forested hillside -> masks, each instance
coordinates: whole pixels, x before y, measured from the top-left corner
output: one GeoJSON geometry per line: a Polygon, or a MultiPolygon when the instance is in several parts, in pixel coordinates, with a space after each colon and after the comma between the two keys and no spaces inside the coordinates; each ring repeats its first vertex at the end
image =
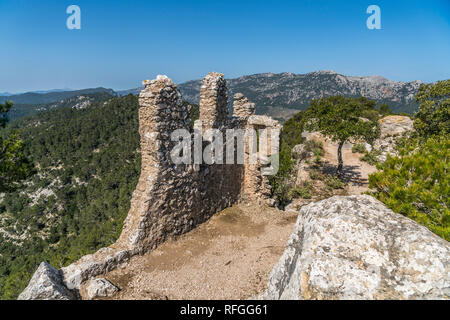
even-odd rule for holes
{"type": "Polygon", "coordinates": [[[20,293],[41,261],[48,261],[56,267],[60,267],[115,241],[121,231],[122,223],[129,209],[131,194],[135,187],[140,170],[140,163],[138,125],[138,106],[137,97],[129,95],[121,98],[110,98],[104,101],[91,103],[87,108],[79,110],[68,107],[40,113],[14,122],[0,133],[6,136],[12,131],[18,129],[26,147],[25,151],[30,160],[35,164],[37,172],[25,185],[21,190],[6,194],[0,194],[0,299],[13,299],[20,293]]]}
{"type": "Polygon", "coordinates": [[[102,92],[111,95],[117,95],[112,89],[108,89],[101,87],[97,88],[92,88],[77,90],[62,91],[38,92],[30,92],[24,93],[5,96],[0,96],[0,103],[2,103],[6,100],[12,101],[16,104],[44,104],[62,100],[72,97],[89,94],[102,92]]]}
{"type": "MultiPolygon", "coordinates": [[[[57,101],[53,101],[49,103],[39,103],[35,102],[31,103],[14,103],[13,108],[9,111],[8,116],[9,120],[12,121],[41,112],[60,108],[69,107],[77,109],[81,109],[86,107],[90,104],[94,102],[104,100],[113,96],[115,96],[114,92],[96,92],[94,93],[82,94],[75,96],[70,97],[57,101]]],[[[39,101],[43,99],[42,98],[37,100],[39,101]]],[[[14,96],[10,99],[13,100],[14,96]]],[[[27,101],[26,99],[21,101],[27,101]]]]}

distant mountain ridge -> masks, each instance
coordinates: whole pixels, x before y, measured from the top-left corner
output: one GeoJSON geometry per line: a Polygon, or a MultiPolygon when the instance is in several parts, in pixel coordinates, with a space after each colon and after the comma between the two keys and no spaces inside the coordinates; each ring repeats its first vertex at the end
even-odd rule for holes
{"type": "Polygon", "coordinates": [[[65,89],[58,89],[36,92],[29,92],[20,94],[16,94],[8,96],[0,96],[0,104],[7,100],[14,103],[13,107],[9,113],[8,116],[11,121],[42,111],[44,111],[61,107],[74,107],[79,108],[79,105],[90,103],[118,95],[114,90],[101,87],[96,88],[68,91],[62,91],[65,89]]]}
{"type": "Polygon", "coordinates": [[[43,104],[50,103],[73,97],[81,95],[103,92],[111,95],[116,96],[116,94],[114,90],[101,87],[93,88],[77,90],[68,91],[52,90],[37,92],[29,92],[20,94],[16,94],[7,96],[0,96],[0,103],[2,103],[6,100],[12,101],[16,104],[43,104]]]}
{"type": "MultiPolygon", "coordinates": [[[[229,92],[229,103],[231,108],[233,94],[238,92],[242,93],[255,103],[257,114],[267,114],[283,121],[300,110],[306,109],[312,99],[340,95],[351,97],[364,96],[375,101],[379,104],[385,103],[389,105],[393,111],[412,114],[416,111],[418,106],[414,99],[414,97],[423,81],[400,82],[394,81],[378,76],[347,76],[331,71],[317,71],[306,74],[280,73],[264,73],[244,76],[233,79],[227,79],[229,92]]],[[[201,80],[193,80],[178,85],[185,101],[198,104],[200,99],[201,80]]],[[[144,88],[139,87],[133,89],[117,91],[118,95],[122,96],[130,93],[136,95],[144,88]]]]}
{"type": "Polygon", "coordinates": [[[58,89],[42,90],[32,91],[32,93],[37,93],[42,94],[54,92],[62,92],[73,91],[77,91],[69,88],[65,88],[63,89],[58,89]]]}
{"type": "Polygon", "coordinates": [[[74,90],[69,88],[65,88],[63,89],[59,89],[41,90],[31,91],[14,93],[6,92],[0,92],[0,96],[7,96],[20,95],[26,93],[35,93],[42,94],[54,92],[75,91],[74,90]]]}
{"type": "Polygon", "coordinates": [[[108,92],[110,91],[101,91],[92,93],[84,94],[80,94],[56,101],[48,103],[36,104],[29,104],[15,103],[12,108],[8,114],[9,121],[12,121],[44,111],[52,110],[66,107],[74,109],[82,109],[87,107],[94,102],[105,100],[116,96],[116,94],[113,95],[108,92]]]}
{"type": "MultiPolygon", "coordinates": [[[[417,110],[418,106],[414,98],[423,81],[400,82],[394,81],[378,76],[347,76],[331,71],[317,71],[305,74],[281,73],[264,73],[244,76],[233,79],[227,79],[228,84],[229,104],[231,110],[233,99],[233,94],[240,92],[256,104],[256,113],[269,115],[279,120],[285,120],[300,110],[306,109],[312,99],[340,95],[351,97],[364,96],[375,101],[379,104],[387,103],[394,112],[404,112],[412,114],[417,110]]],[[[7,96],[0,96],[0,104],[6,100],[12,100],[16,105],[10,113],[15,118],[35,113],[41,110],[43,104],[62,102],[62,100],[82,95],[97,93],[105,93],[112,96],[124,96],[129,94],[138,95],[142,87],[125,90],[113,90],[100,87],[81,90],[70,91],[50,90],[45,93],[32,92],[7,96]],[[18,107],[22,111],[13,113],[18,107]]],[[[201,80],[193,80],[178,85],[184,100],[192,103],[199,104],[201,80]]]]}
{"type": "MultiPolygon", "coordinates": [[[[418,106],[414,98],[423,81],[397,82],[378,76],[361,77],[353,76],[347,76],[331,71],[317,71],[305,74],[282,73],[278,74],[270,73],[255,74],[227,80],[230,98],[234,93],[241,92],[256,104],[256,113],[261,114],[268,114],[276,118],[283,118],[287,115],[291,115],[297,111],[306,109],[312,99],[340,95],[349,97],[364,96],[375,101],[379,104],[385,103],[389,105],[393,111],[400,112],[414,113],[418,106]]],[[[180,90],[184,99],[192,103],[198,103],[201,79],[180,84],[180,90]]]]}

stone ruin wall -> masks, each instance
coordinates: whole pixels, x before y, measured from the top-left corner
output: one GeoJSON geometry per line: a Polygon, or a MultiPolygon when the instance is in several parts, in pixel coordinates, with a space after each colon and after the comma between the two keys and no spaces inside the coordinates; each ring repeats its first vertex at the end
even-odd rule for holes
{"type": "MultiPolygon", "coordinates": [[[[153,249],[169,237],[185,233],[206,220],[213,214],[237,202],[241,194],[244,169],[244,165],[211,164],[173,164],[169,153],[175,146],[176,142],[171,141],[170,134],[177,129],[186,129],[194,135],[194,130],[190,126],[189,112],[184,105],[176,85],[167,77],[161,77],[157,80],[145,82],[145,88],[139,96],[139,110],[142,162],[141,176],[132,198],[130,211],[124,223],[123,232],[116,245],[141,253],[153,249]]],[[[216,128],[222,131],[231,127],[227,112],[226,83],[220,74],[209,74],[204,80],[201,93],[200,112],[200,119],[203,132],[210,128],[216,128]]]]}
{"type": "MultiPolygon", "coordinates": [[[[189,111],[184,104],[176,84],[165,76],[159,76],[155,80],[143,82],[145,86],[139,96],[139,127],[142,161],[141,174],[136,188],[132,196],[130,210],[124,222],[122,233],[116,243],[93,254],[85,256],[69,266],[61,269],[65,284],[69,289],[78,291],[86,280],[110,271],[126,261],[132,256],[150,251],[169,238],[185,233],[208,219],[214,214],[242,200],[269,201],[270,189],[267,176],[261,175],[261,170],[267,167],[267,163],[248,164],[250,145],[248,137],[246,138],[245,159],[244,164],[213,164],[175,164],[171,161],[170,152],[177,143],[172,141],[170,135],[175,129],[185,129],[192,133],[192,138],[197,134],[204,133],[206,129],[215,128],[224,133],[228,128],[249,128],[273,130],[277,138],[266,146],[259,146],[260,150],[267,149],[270,154],[272,143],[278,150],[280,127],[278,122],[266,116],[254,116],[255,107],[241,94],[235,94],[233,117],[229,117],[227,107],[227,88],[223,74],[213,72],[206,76],[201,87],[200,118],[191,129],[189,111]]],[[[203,141],[203,148],[209,142],[203,141]]]]}
{"type": "MultiPolygon", "coordinates": [[[[224,158],[223,164],[173,164],[169,153],[175,146],[176,142],[171,141],[170,134],[177,129],[185,129],[192,133],[192,145],[194,140],[194,134],[203,134],[208,129],[214,128],[223,133],[224,147],[223,154],[225,158],[226,129],[239,128],[243,130],[252,127],[262,129],[270,126],[279,132],[279,124],[267,117],[254,116],[255,106],[238,93],[235,98],[235,110],[232,118],[228,116],[226,82],[222,73],[210,73],[204,78],[201,89],[200,112],[200,119],[196,121],[195,128],[190,127],[189,112],[182,102],[181,95],[176,86],[169,78],[162,76],[155,80],[144,82],[145,88],[139,96],[139,114],[142,160],[141,176],[132,198],[130,211],[124,223],[123,232],[116,244],[118,247],[142,253],[154,248],[171,236],[182,234],[208,219],[214,214],[240,201],[243,197],[265,199],[270,195],[267,176],[263,176],[260,171],[263,164],[249,165],[245,164],[227,164],[224,158]]],[[[202,149],[210,143],[204,138],[202,149]]]]}

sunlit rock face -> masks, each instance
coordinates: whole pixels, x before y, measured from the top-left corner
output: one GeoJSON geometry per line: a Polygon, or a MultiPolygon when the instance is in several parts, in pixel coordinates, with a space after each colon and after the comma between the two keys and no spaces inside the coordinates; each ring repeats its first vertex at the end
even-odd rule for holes
{"type": "Polygon", "coordinates": [[[293,233],[286,249],[279,262],[270,275],[267,290],[261,297],[268,299],[448,299],[450,295],[450,246],[448,242],[412,220],[392,211],[373,197],[363,195],[345,197],[337,196],[302,207],[293,233]]]}

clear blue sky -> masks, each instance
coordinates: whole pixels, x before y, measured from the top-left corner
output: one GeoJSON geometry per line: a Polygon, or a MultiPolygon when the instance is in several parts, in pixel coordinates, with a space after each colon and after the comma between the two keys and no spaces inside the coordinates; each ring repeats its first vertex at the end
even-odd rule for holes
{"type": "Polygon", "coordinates": [[[60,88],[82,88],[102,86],[115,89],[138,87],[143,79],[153,78],[158,74],[166,74],[177,82],[200,78],[210,71],[220,71],[229,78],[249,74],[267,72],[282,72],[305,73],[317,70],[331,70],[348,75],[379,75],[398,81],[422,80],[428,82],[450,78],[450,0],[400,0],[340,1],[336,0],[254,1],[225,1],[131,0],[127,1],[101,0],[0,0],[0,91],[19,92],[34,90],[60,88]],[[68,30],[66,9],[71,3],[81,7],[82,30],[68,30]],[[382,30],[368,30],[366,8],[374,3],[381,8],[382,30]]]}

